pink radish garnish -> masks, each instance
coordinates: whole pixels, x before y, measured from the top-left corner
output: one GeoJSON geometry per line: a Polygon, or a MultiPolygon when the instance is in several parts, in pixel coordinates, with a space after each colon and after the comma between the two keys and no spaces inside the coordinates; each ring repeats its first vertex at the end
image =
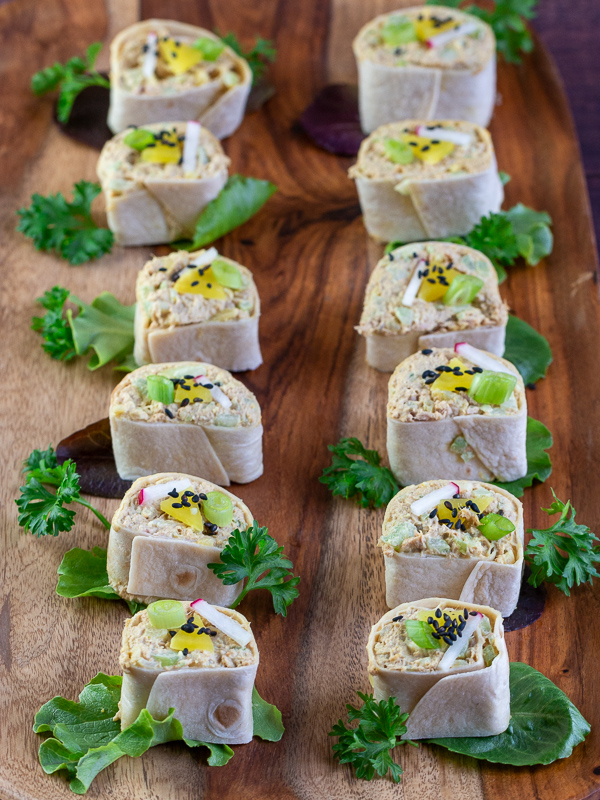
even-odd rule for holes
{"type": "Polygon", "coordinates": [[[184,142],[182,161],[182,166],[184,174],[192,173],[196,170],[198,146],[200,139],[201,126],[199,122],[195,121],[189,121],[186,126],[186,130],[184,142]]]}
{"type": "Polygon", "coordinates": [[[166,498],[171,492],[175,491],[179,493],[191,488],[191,483],[187,478],[182,480],[169,482],[160,484],[156,484],[145,487],[141,490],[138,499],[139,505],[146,505],[154,501],[166,498]]]}
{"type": "Polygon", "coordinates": [[[472,139],[472,135],[459,131],[451,130],[439,127],[429,127],[421,125],[416,128],[417,135],[421,137],[442,141],[447,141],[457,145],[468,145],[472,139]]]}
{"type": "Polygon", "coordinates": [[[454,349],[457,354],[466,358],[474,365],[486,370],[514,375],[515,372],[506,366],[499,360],[497,360],[484,351],[480,350],[465,342],[460,342],[455,345],[454,349]]]}
{"type": "Polygon", "coordinates": [[[420,259],[417,264],[407,286],[401,302],[402,306],[411,307],[417,295],[423,278],[421,271],[426,267],[426,263],[424,259],[420,259]]]}
{"type": "Polygon", "coordinates": [[[483,615],[479,612],[474,616],[469,615],[468,619],[461,633],[457,633],[457,639],[448,647],[439,663],[438,668],[441,671],[447,671],[452,667],[472,635],[480,625],[483,619],[483,615]]]}
{"type": "Polygon", "coordinates": [[[205,387],[210,386],[210,391],[214,400],[224,407],[227,408],[231,407],[232,402],[222,390],[203,375],[195,376],[195,382],[205,387]]]}
{"type": "Polygon", "coordinates": [[[236,621],[229,616],[221,612],[214,606],[200,598],[191,603],[191,607],[208,622],[213,625],[219,630],[228,636],[241,646],[244,647],[252,640],[252,634],[236,621]]]}
{"type": "Polygon", "coordinates": [[[154,32],[149,32],[147,36],[145,53],[142,68],[142,73],[144,77],[151,78],[154,76],[157,62],[157,34],[154,32]]]}
{"type": "Polygon", "coordinates": [[[451,499],[460,492],[460,487],[455,482],[449,482],[448,484],[423,496],[411,504],[411,512],[417,516],[430,512],[434,508],[442,501],[451,499]]]}
{"type": "Polygon", "coordinates": [[[467,22],[449,30],[441,33],[426,40],[427,47],[432,48],[438,46],[444,45],[457,38],[471,34],[479,29],[479,25],[474,22],[467,22]]]}

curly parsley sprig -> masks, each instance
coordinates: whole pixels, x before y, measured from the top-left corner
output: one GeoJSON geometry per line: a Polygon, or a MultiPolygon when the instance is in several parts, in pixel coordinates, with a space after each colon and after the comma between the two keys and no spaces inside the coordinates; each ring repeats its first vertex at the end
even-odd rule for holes
{"type": "Polygon", "coordinates": [[[325,468],[318,480],[329,488],[333,495],[343,496],[347,499],[354,497],[362,507],[386,505],[399,490],[393,475],[389,469],[381,465],[381,458],[377,450],[367,450],[357,437],[342,438],[337,445],[329,445],[328,449],[333,453],[331,466],[325,468]]]}
{"type": "Polygon", "coordinates": [[[357,692],[363,703],[362,708],[356,708],[350,704],[346,705],[349,722],[359,721],[356,728],[348,727],[340,718],[328,735],[338,737],[338,742],[332,746],[334,755],[342,764],[351,763],[357,777],[367,780],[372,780],[376,773],[383,778],[389,770],[393,781],[399,784],[403,770],[392,758],[391,752],[395,746],[402,744],[419,745],[411,740],[401,740],[402,735],[408,731],[405,723],[410,714],[401,712],[394,699],[376,701],[373,696],[357,692]]]}
{"type": "Polygon", "coordinates": [[[230,32],[224,35],[217,33],[221,40],[249,63],[248,64],[253,74],[253,83],[256,84],[263,76],[269,64],[274,62],[277,55],[277,51],[272,41],[256,36],[254,46],[249,50],[245,50],[234,33],[230,32]]]}
{"type": "Polygon", "coordinates": [[[474,5],[463,6],[463,0],[426,0],[426,5],[440,5],[455,8],[461,7],[462,10],[479,18],[491,26],[495,34],[497,50],[502,54],[507,62],[514,63],[521,63],[521,53],[530,53],[533,48],[533,41],[525,20],[532,20],[536,15],[536,10],[539,0],[492,0],[491,8],[484,8],[474,5]]]}
{"type": "Polygon", "coordinates": [[[110,88],[110,81],[94,69],[95,62],[102,47],[102,42],[95,42],[88,46],[84,59],[78,56],[70,59],[64,64],[56,63],[34,74],[31,80],[31,88],[36,97],[59,88],[59,95],[57,105],[57,117],[60,122],[66,123],[70,116],[75,99],[82,90],[90,86],[99,86],[110,88]]]}
{"type": "Polygon", "coordinates": [[[59,466],[55,451],[50,445],[47,450],[33,450],[24,463],[24,472],[27,476],[25,485],[20,487],[20,497],[15,500],[19,510],[18,521],[20,526],[38,537],[48,535],[56,536],[63,531],[70,531],[74,525],[75,510],[64,506],[77,503],[91,510],[108,530],[111,524],[98,510],[80,496],[79,475],[75,472],[76,464],[70,458],[59,466]],[[48,486],[56,488],[55,492],[48,490],[48,486]]]}
{"type": "Polygon", "coordinates": [[[299,596],[298,585],[301,579],[293,574],[293,564],[288,558],[282,555],[283,549],[268,533],[268,528],[260,526],[255,519],[252,526],[245,531],[234,530],[220,555],[220,562],[207,565],[225,585],[232,585],[244,580],[247,581],[238,597],[230,606],[235,608],[249,592],[255,589],[266,589],[271,592],[275,612],[285,617],[287,613],[287,607],[299,596]]]}
{"type": "Polygon", "coordinates": [[[36,249],[49,252],[54,251],[73,265],[81,264],[111,251],[115,239],[110,229],[98,227],[91,216],[91,203],[101,190],[100,185],[86,181],[81,181],[75,184],[73,191],[73,198],[70,203],[60,192],[46,196],[34,193],[30,207],[18,209],[17,213],[21,218],[16,229],[31,238],[36,249]]]}
{"type": "Polygon", "coordinates": [[[570,501],[562,502],[551,489],[555,500],[549,508],[542,509],[550,516],[560,514],[559,519],[548,529],[528,529],[532,536],[524,554],[531,567],[531,574],[528,581],[532,586],[537,587],[544,581],[553,584],[569,597],[571,587],[587,582],[591,583],[594,577],[600,577],[595,565],[600,563],[600,549],[597,544],[599,538],[586,526],[575,522],[575,510],[570,501]]]}

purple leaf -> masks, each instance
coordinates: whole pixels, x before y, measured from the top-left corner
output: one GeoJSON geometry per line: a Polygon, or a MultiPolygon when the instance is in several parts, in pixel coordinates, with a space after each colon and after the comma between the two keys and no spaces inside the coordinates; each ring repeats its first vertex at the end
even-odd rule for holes
{"type": "MultiPolygon", "coordinates": [[[[101,150],[103,146],[113,135],[106,123],[109,106],[110,89],[100,86],[90,86],[83,89],[75,99],[68,122],[64,123],[59,122],[56,116],[56,107],[54,114],[54,119],[64,134],[72,138],[96,149],[101,150]]],[[[109,77],[105,73],[103,77],[109,77]]]]}
{"type": "Polygon", "coordinates": [[[358,90],[356,86],[345,84],[333,84],[323,88],[299,118],[301,126],[317,145],[330,152],[340,155],[353,156],[357,154],[361,143],[365,136],[360,125],[358,105],[358,90]]]}
{"type": "Polygon", "coordinates": [[[504,630],[508,632],[519,630],[528,626],[535,622],[543,614],[547,592],[543,583],[536,589],[527,582],[531,570],[526,565],[523,577],[520,594],[517,606],[514,612],[508,617],[504,619],[504,630]]]}
{"type": "Polygon", "coordinates": [[[133,482],[121,479],[117,472],[113,452],[109,419],[105,418],[77,431],[59,442],[56,451],[57,459],[60,464],[70,458],[76,463],[76,470],[80,477],[81,490],[85,493],[95,496],[121,499],[133,482]]]}

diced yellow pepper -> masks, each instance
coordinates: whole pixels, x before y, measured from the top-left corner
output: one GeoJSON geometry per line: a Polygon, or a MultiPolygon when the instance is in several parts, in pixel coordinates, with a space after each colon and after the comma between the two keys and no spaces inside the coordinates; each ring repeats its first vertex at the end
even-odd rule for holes
{"type": "Polygon", "coordinates": [[[169,497],[161,501],[160,508],[166,514],[180,522],[195,530],[202,531],[204,527],[204,522],[199,503],[193,503],[190,498],[186,498],[190,504],[189,507],[181,504],[181,496],[176,498],[169,497]],[[182,507],[173,507],[173,504],[180,505],[182,507]]]}
{"type": "MultiPolygon", "coordinates": [[[[204,633],[199,634],[197,629],[192,633],[188,633],[179,629],[171,639],[170,646],[173,650],[181,651],[187,648],[188,651],[195,650],[201,650],[210,652],[214,652],[214,645],[212,639],[208,634],[204,633]]],[[[192,622],[200,628],[206,627],[202,619],[194,613],[192,622]]]]}
{"type": "Polygon", "coordinates": [[[217,280],[212,270],[212,267],[194,268],[186,270],[177,280],[174,285],[175,290],[182,294],[199,294],[208,299],[217,299],[222,300],[227,298],[227,294],[224,288],[217,280]]]}
{"type": "Polygon", "coordinates": [[[168,164],[178,164],[182,155],[182,150],[180,145],[172,146],[159,142],[154,145],[147,146],[141,153],[140,157],[142,161],[151,163],[168,164]]]}
{"type": "Polygon", "coordinates": [[[452,267],[449,268],[433,263],[428,267],[429,273],[422,281],[417,296],[420,299],[430,302],[434,302],[442,299],[446,293],[452,280],[461,273],[452,267]]]}
{"type": "Polygon", "coordinates": [[[433,17],[429,17],[418,20],[414,23],[418,39],[423,42],[436,35],[445,31],[449,30],[458,25],[457,21],[451,19],[441,24],[436,24],[433,17]]]}
{"type": "Polygon", "coordinates": [[[401,140],[410,146],[415,156],[427,164],[432,165],[437,164],[454,151],[455,145],[451,142],[429,138],[410,133],[402,133],[401,140]]]}
{"type": "Polygon", "coordinates": [[[466,507],[467,502],[472,502],[476,505],[480,512],[484,511],[489,505],[492,499],[492,496],[481,496],[470,500],[461,498],[447,500],[439,503],[437,507],[437,518],[440,523],[453,522],[460,517],[460,510],[466,507]],[[452,513],[453,508],[457,509],[457,516],[453,518],[452,513]],[[450,510],[446,504],[451,504],[450,510]]]}
{"type": "Polygon", "coordinates": [[[176,76],[184,73],[203,60],[203,56],[200,51],[190,46],[183,43],[178,43],[172,38],[158,40],[159,55],[165,61],[168,67],[176,76]]]}
{"type": "Polygon", "coordinates": [[[456,391],[458,387],[464,387],[467,391],[470,387],[474,376],[465,373],[465,370],[468,369],[460,359],[455,357],[447,365],[452,369],[458,367],[460,371],[460,375],[453,372],[442,372],[431,386],[432,394],[437,392],[452,391],[456,391]]]}
{"type": "Polygon", "coordinates": [[[187,398],[191,403],[198,397],[202,403],[209,403],[213,400],[212,395],[209,389],[201,385],[194,385],[193,381],[186,381],[183,386],[179,383],[175,388],[174,400],[176,403],[180,403],[187,398]],[[183,388],[189,385],[189,389],[183,388]]]}

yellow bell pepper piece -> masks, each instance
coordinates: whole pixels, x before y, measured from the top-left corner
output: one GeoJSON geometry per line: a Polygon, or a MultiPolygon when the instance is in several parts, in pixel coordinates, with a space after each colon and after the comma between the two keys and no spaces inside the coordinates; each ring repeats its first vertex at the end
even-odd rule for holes
{"type": "Polygon", "coordinates": [[[467,502],[472,502],[476,505],[480,512],[484,511],[488,507],[492,500],[492,496],[482,496],[470,500],[461,498],[453,499],[440,502],[437,507],[437,518],[440,523],[453,522],[457,520],[460,516],[460,511],[466,507],[467,502]],[[452,509],[457,509],[457,517],[452,516],[452,509]],[[447,503],[451,504],[451,508],[447,508],[447,503]]]}
{"type": "Polygon", "coordinates": [[[204,527],[204,522],[199,503],[193,503],[190,497],[184,499],[189,503],[189,507],[181,503],[181,494],[176,498],[169,497],[161,501],[160,508],[166,514],[174,519],[195,530],[202,531],[204,527]]]}
{"type": "Polygon", "coordinates": [[[179,651],[184,650],[186,647],[188,651],[199,650],[214,652],[214,645],[211,636],[205,633],[198,634],[198,629],[206,627],[202,619],[194,613],[192,622],[199,627],[192,633],[188,633],[179,629],[171,639],[170,645],[171,649],[179,651]]]}
{"type": "Polygon", "coordinates": [[[425,163],[431,165],[436,165],[454,151],[455,145],[451,142],[438,140],[409,133],[402,133],[401,140],[410,146],[415,156],[425,163]]]}
{"type": "Polygon", "coordinates": [[[203,56],[200,51],[190,46],[183,43],[179,43],[169,37],[168,39],[161,39],[158,43],[159,56],[165,61],[168,67],[176,76],[184,73],[203,60],[203,56]]]}
{"type": "Polygon", "coordinates": [[[430,302],[435,302],[442,299],[446,293],[452,280],[461,273],[452,267],[449,268],[433,263],[428,267],[429,273],[422,281],[417,296],[420,299],[430,302]]]}
{"type": "Polygon", "coordinates": [[[142,161],[151,163],[168,164],[178,164],[182,156],[182,150],[180,145],[172,146],[159,142],[157,142],[154,146],[150,145],[143,150],[140,155],[142,161]]]}
{"type": "Polygon", "coordinates": [[[209,389],[201,385],[194,385],[193,381],[187,381],[182,385],[180,382],[175,388],[174,401],[180,404],[186,397],[192,403],[198,397],[202,403],[209,403],[213,400],[212,395],[209,389]],[[189,385],[189,389],[183,388],[189,385]]]}
{"type": "Polygon", "coordinates": [[[436,24],[433,17],[429,17],[418,20],[414,23],[418,39],[422,42],[426,41],[436,35],[443,32],[458,26],[458,22],[451,19],[441,24],[436,24]]]}
{"type": "Polygon", "coordinates": [[[442,372],[431,386],[431,391],[435,398],[437,392],[452,391],[457,391],[457,387],[464,387],[467,391],[470,387],[474,376],[464,373],[467,368],[459,358],[452,358],[448,365],[452,369],[459,368],[459,374],[452,372],[442,372]]]}
{"type": "Polygon", "coordinates": [[[227,298],[227,294],[224,288],[217,280],[213,272],[212,267],[200,267],[186,270],[177,280],[174,285],[175,290],[179,293],[184,294],[200,294],[208,299],[215,299],[222,300],[227,298]]]}

